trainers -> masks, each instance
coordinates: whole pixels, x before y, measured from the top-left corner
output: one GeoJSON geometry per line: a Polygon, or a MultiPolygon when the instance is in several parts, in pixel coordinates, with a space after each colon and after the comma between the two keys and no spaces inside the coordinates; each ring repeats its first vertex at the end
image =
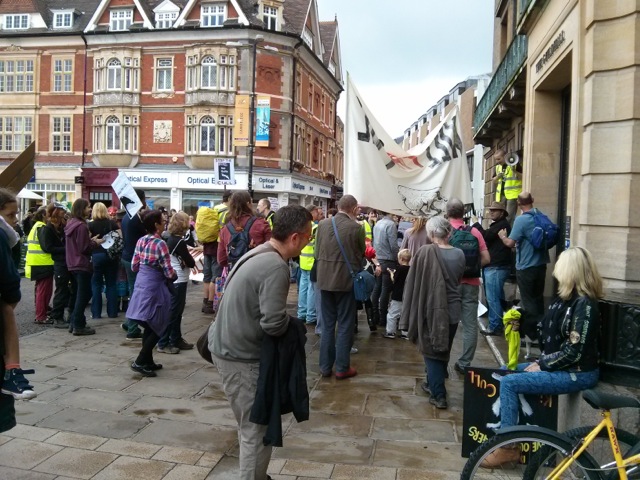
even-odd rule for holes
{"type": "Polygon", "coordinates": [[[213,305],[213,301],[208,301],[205,303],[203,303],[202,310],[201,308],[202,313],[208,314],[212,314],[216,312],[215,311],[213,305]]]}
{"type": "Polygon", "coordinates": [[[173,354],[179,354],[181,350],[177,347],[167,345],[163,347],[159,346],[157,347],[157,351],[160,353],[173,354]]]}
{"type": "Polygon", "coordinates": [[[465,373],[464,367],[463,367],[456,362],[454,365],[454,370],[458,372],[459,373],[464,375],[465,373]]]}
{"type": "Polygon", "coordinates": [[[130,367],[134,371],[141,374],[142,376],[147,377],[156,377],[157,375],[153,369],[147,366],[138,365],[136,362],[133,362],[130,367]]]}
{"type": "Polygon", "coordinates": [[[335,377],[340,380],[341,379],[345,379],[353,377],[357,375],[357,371],[353,367],[349,367],[349,369],[345,372],[336,372],[335,377]]]}
{"type": "Polygon", "coordinates": [[[429,403],[433,405],[438,409],[447,409],[448,405],[445,397],[434,398],[432,395],[429,400],[429,403]]]}
{"type": "Polygon", "coordinates": [[[34,320],[34,323],[40,325],[50,325],[54,323],[54,320],[48,317],[42,320],[34,320]]]}
{"type": "Polygon", "coordinates": [[[95,329],[85,326],[86,327],[78,328],[74,328],[72,332],[74,336],[79,336],[92,335],[96,333],[95,329]]]}
{"type": "Polygon", "coordinates": [[[132,333],[128,333],[126,336],[127,341],[134,341],[142,339],[142,333],[140,332],[136,332],[132,333]]]}
{"type": "Polygon", "coordinates": [[[407,331],[401,331],[400,334],[400,338],[402,339],[409,340],[408,333],[407,331]]]}
{"type": "Polygon", "coordinates": [[[176,344],[176,347],[180,349],[181,350],[189,350],[194,348],[194,344],[188,342],[182,338],[180,338],[176,344]]]}
{"type": "Polygon", "coordinates": [[[392,332],[387,332],[385,331],[382,336],[385,338],[394,339],[396,338],[396,334],[392,332]]]}
{"type": "Polygon", "coordinates": [[[355,347],[352,347],[350,350],[350,354],[357,354],[359,350],[355,347]]]}
{"type": "Polygon", "coordinates": [[[16,400],[28,400],[36,397],[38,395],[33,391],[33,387],[29,383],[24,376],[24,374],[32,374],[36,372],[32,369],[28,370],[16,369],[10,369],[5,372],[3,383],[2,381],[1,393],[13,396],[16,400]]]}
{"type": "Polygon", "coordinates": [[[122,323],[120,324],[122,329],[123,330],[126,332],[128,332],[128,327],[126,323],[122,323]]]}
{"type": "Polygon", "coordinates": [[[68,329],[69,325],[69,323],[65,321],[60,319],[56,319],[53,325],[54,328],[61,329],[68,329]]]}
{"type": "Polygon", "coordinates": [[[480,465],[481,468],[490,468],[505,467],[508,463],[513,467],[514,465],[519,463],[520,457],[520,452],[519,448],[500,447],[496,449],[485,458],[480,465]]]}
{"type": "Polygon", "coordinates": [[[159,370],[163,368],[163,365],[158,363],[152,362],[151,364],[147,365],[148,369],[155,371],[159,370]]]}
{"type": "Polygon", "coordinates": [[[422,382],[421,384],[421,388],[423,392],[429,396],[433,395],[432,394],[431,391],[427,382],[422,382]]]}

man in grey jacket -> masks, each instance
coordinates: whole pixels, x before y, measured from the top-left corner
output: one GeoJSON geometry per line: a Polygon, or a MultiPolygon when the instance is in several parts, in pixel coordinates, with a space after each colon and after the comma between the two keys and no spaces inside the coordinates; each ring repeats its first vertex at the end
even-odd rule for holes
{"type": "Polygon", "coordinates": [[[354,319],[356,315],[356,305],[353,289],[353,280],[348,266],[337,242],[332,221],[334,219],[339,238],[353,271],[357,272],[361,270],[365,247],[364,228],[355,220],[359,209],[357,201],[352,195],[343,195],[338,204],[339,211],[334,218],[324,220],[319,223],[316,234],[315,257],[317,276],[317,286],[321,294],[322,330],[319,364],[321,373],[325,378],[331,376],[334,363],[336,367],[336,379],[343,379],[355,376],[358,372],[350,366],[350,352],[353,341],[354,327],[354,319]]]}
{"type": "Polygon", "coordinates": [[[222,376],[223,388],[238,423],[240,480],[268,480],[267,470],[271,454],[271,446],[264,446],[262,441],[268,426],[251,423],[249,419],[257,388],[262,340],[265,334],[279,337],[286,332],[289,322],[286,306],[290,282],[289,259],[300,254],[302,248],[308,244],[311,237],[312,215],[302,206],[286,206],[275,212],[274,227],[270,241],[255,248],[241,258],[228,276],[216,319],[209,331],[209,348],[213,355],[213,360],[222,376]]]}
{"type": "Polygon", "coordinates": [[[373,244],[379,264],[376,268],[376,284],[372,294],[371,299],[373,306],[373,321],[379,326],[386,326],[387,316],[390,298],[393,286],[389,270],[394,270],[398,267],[397,258],[399,250],[397,226],[392,217],[389,213],[378,211],[384,217],[378,220],[373,229],[373,244]]]}

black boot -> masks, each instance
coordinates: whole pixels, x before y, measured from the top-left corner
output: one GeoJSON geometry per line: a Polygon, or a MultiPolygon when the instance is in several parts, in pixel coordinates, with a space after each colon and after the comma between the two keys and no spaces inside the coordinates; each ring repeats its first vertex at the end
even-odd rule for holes
{"type": "Polygon", "coordinates": [[[371,306],[366,306],[365,304],[365,311],[368,325],[371,332],[373,332],[377,330],[377,326],[375,321],[374,320],[373,311],[373,307],[371,306]]]}

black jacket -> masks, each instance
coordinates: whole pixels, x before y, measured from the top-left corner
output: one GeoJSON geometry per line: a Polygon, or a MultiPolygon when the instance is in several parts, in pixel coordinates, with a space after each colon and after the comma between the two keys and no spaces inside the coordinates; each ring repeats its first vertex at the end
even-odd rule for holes
{"type": "Polygon", "coordinates": [[[51,223],[47,223],[47,225],[42,228],[40,239],[40,243],[43,251],[50,254],[54,262],[54,265],[62,265],[66,266],[66,256],[64,228],[58,229],[51,223]]]}
{"type": "Polygon", "coordinates": [[[482,234],[487,246],[491,260],[488,267],[510,267],[512,262],[512,249],[504,245],[504,244],[498,235],[499,231],[506,228],[507,236],[511,233],[511,227],[508,220],[504,218],[492,223],[488,229],[483,229],[479,223],[473,224],[482,234]]]}
{"type": "Polygon", "coordinates": [[[282,432],[281,415],[292,412],[298,422],[309,420],[309,397],[306,379],[306,358],[305,354],[306,328],[301,320],[291,317],[287,330],[281,337],[264,335],[261,349],[260,366],[256,395],[250,416],[250,421],[261,425],[268,425],[267,431],[263,440],[264,445],[282,447],[282,432]]]}

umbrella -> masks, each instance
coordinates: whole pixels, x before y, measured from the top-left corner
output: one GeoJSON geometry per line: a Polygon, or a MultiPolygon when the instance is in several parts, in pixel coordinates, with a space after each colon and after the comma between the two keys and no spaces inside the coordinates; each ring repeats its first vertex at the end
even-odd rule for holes
{"type": "Polygon", "coordinates": [[[23,188],[17,195],[17,197],[22,199],[39,200],[43,200],[45,199],[41,196],[25,188],[23,188]]]}

